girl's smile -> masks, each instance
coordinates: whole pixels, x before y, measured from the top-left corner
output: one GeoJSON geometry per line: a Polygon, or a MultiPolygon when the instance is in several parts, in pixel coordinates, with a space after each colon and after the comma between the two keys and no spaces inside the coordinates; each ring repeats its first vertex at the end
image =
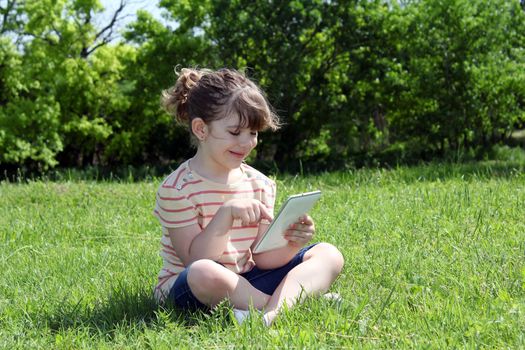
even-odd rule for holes
{"type": "Polygon", "coordinates": [[[199,163],[206,164],[206,169],[201,168],[198,172],[202,175],[221,182],[228,181],[233,178],[237,178],[236,174],[240,168],[241,164],[244,160],[256,146],[258,133],[250,128],[239,126],[239,116],[234,115],[210,122],[203,127],[201,142],[196,155],[194,158],[194,163],[199,163]]]}
{"type": "Polygon", "coordinates": [[[234,157],[239,158],[243,160],[248,154],[241,153],[232,151],[230,151],[230,152],[234,157]]]}

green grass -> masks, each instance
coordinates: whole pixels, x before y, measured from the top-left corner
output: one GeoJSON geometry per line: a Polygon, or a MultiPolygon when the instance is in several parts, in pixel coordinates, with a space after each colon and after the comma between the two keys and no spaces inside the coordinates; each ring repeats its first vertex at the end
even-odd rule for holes
{"type": "Polygon", "coordinates": [[[199,312],[188,314],[155,306],[150,295],[161,261],[158,255],[160,228],[151,213],[159,180],[139,182],[95,182],[64,179],[59,182],[0,183],[0,348],[140,348],[165,349],[302,348],[321,349],[344,348],[523,348],[525,344],[525,178],[523,165],[506,163],[485,163],[465,165],[434,165],[386,170],[363,170],[297,177],[286,175],[278,176],[278,204],[289,194],[320,188],[325,195],[312,213],[318,232],[314,240],[331,242],[340,248],[346,259],[344,270],[332,289],[343,296],[344,302],[338,306],[325,300],[311,299],[284,314],[271,329],[264,328],[256,318],[240,326],[233,321],[230,309],[224,304],[211,314],[199,312]]]}

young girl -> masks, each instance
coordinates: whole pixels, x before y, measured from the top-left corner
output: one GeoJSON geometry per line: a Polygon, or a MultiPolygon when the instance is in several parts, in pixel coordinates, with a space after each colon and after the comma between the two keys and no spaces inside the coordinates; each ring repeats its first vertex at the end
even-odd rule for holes
{"type": "Polygon", "coordinates": [[[175,86],[164,92],[162,98],[163,106],[181,122],[187,123],[197,150],[192,158],[184,162],[162,182],[158,190],[154,212],[162,226],[161,255],[165,264],[159,274],[155,294],[159,302],[169,301],[181,308],[212,308],[226,298],[233,306],[238,321],[245,317],[250,306],[262,311],[265,324],[269,326],[285,305],[289,307],[309,295],[319,295],[327,290],[341,271],[344,261],[338,249],[327,243],[308,245],[315,232],[314,223],[310,216],[304,215],[283,234],[289,242],[286,247],[258,254],[252,254],[253,242],[267,229],[272,217],[276,192],[276,183],[243,162],[257,143],[258,132],[267,129],[277,130],[279,122],[262,92],[253,82],[237,71],[222,69],[217,71],[182,69],[175,86]]]}

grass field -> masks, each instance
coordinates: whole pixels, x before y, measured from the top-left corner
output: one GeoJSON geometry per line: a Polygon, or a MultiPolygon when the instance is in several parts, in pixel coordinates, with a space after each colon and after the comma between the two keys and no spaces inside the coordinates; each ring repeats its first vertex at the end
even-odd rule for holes
{"type": "Polygon", "coordinates": [[[525,177],[523,165],[504,163],[479,163],[468,165],[434,165],[386,170],[363,170],[298,177],[279,174],[277,207],[288,194],[320,188],[325,195],[312,213],[318,230],[315,240],[331,242],[340,248],[346,259],[344,270],[332,290],[344,296],[343,304],[335,305],[325,300],[311,299],[286,313],[268,330],[256,317],[240,326],[234,322],[230,309],[224,304],[212,313],[183,314],[175,310],[157,307],[150,296],[161,261],[158,255],[160,228],[151,213],[156,189],[161,179],[138,182],[62,180],[58,182],[0,183],[0,348],[59,349],[86,348],[216,349],[345,348],[525,348],[525,177]]]}

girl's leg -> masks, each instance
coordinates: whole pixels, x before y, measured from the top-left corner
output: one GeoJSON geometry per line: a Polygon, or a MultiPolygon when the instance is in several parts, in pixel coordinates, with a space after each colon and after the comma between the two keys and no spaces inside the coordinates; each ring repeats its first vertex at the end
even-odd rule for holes
{"type": "Polygon", "coordinates": [[[260,291],[254,287],[244,278],[211,260],[203,259],[192,263],[188,268],[187,282],[193,294],[200,302],[211,307],[215,306],[224,299],[228,299],[233,306],[237,308],[247,310],[251,305],[257,309],[262,309],[268,302],[270,296],[260,291]]]}
{"type": "Polygon", "coordinates": [[[326,243],[321,243],[311,248],[304,256],[303,262],[291,270],[281,282],[266,305],[264,318],[267,325],[271,324],[285,304],[290,307],[299,302],[307,296],[314,295],[319,295],[327,290],[337,277],[341,271],[344,263],[344,258],[337,248],[330,244],[326,243]]]}

